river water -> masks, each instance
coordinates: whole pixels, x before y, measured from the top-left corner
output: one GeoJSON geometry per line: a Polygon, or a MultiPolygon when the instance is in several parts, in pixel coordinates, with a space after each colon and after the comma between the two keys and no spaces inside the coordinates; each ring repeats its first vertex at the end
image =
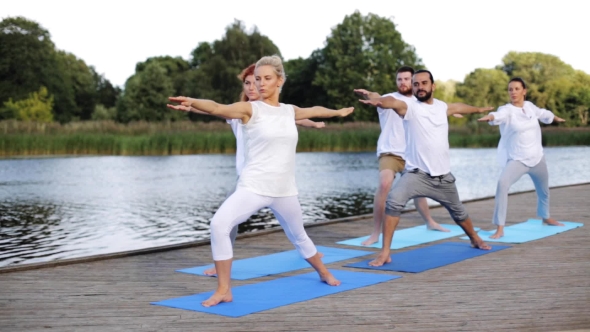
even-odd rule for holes
{"type": "MultiPolygon", "coordinates": [[[[0,266],[30,263],[108,253],[205,239],[209,238],[209,220],[227,195],[235,186],[235,157],[231,155],[193,155],[189,156],[143,157],[107,156],[0,160],[0,266]]],[[[378,175],[376,155],[371,152],[359,153],[297,153],[297,180],[305,223],[311,223],[328,219],[371,213],[373,196],[377,186],[378,175]]],[[[451,149],[451,165],[462,200],[493,196],[500,170],[496,162],[496,149],[451,149]]],[[[555,186],[590,182],[590,147],[544,148],[550,175],[550,185],[555,186]]],[[[265,208],[240,227],[240,232],[248,232],[279,226],[271,212],[265,208]]],[[[534,189],[532,181],[526,175],[511,188],[512,192],[534,189]]],[[[531,207],[531,217],[534,217],[535,207],[531,207]]]]}

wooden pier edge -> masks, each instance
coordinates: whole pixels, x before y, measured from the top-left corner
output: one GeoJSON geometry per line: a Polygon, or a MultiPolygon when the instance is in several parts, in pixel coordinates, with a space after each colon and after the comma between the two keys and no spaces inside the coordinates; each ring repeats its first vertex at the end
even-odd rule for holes
{"type": "MultiPolygon", "coordinates": [[[[174,244],[147,248],[103,254],[45,262],[25,264],[21,264],[10,266],[0,267],[0,274],[24,271],[83,263],[127,257],[188,248],[202,246],[211,244],[209,239],[174,244]]],[[[364,219],[371,218],[373,214],[364,214],[360,215],[347,217],[327,220],[305,224],[305,228],[316,227],[332,224],[356,221],[364,219]]],[[[282,231],[281,226],[259,231],[239,234],[236,239],[242,239],[260,236],[282,231]]],[[[489,200],[494,198],[494,195],[485,197],[462,201],[466,203],[489,200]]],[[[590,182],[568,185],[556,186],[549,188],[552,189],[581,186],[590,184],[590,182]]],[[[508,194],[511,196],[524,194],[533,192],[536,190],[530,190],[508,194]]],[[[402,212],[407,213],[415,211],[415,209],[409,209],[402,212]]],[[[441,208],[441,205],[430,208],[441,208]]]]}

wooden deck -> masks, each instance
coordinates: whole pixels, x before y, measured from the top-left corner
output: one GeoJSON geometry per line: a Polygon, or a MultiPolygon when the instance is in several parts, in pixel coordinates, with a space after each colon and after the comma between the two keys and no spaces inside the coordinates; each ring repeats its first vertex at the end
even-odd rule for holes
{"type": "MultiPolygon", "coordinates": [[[[509,249],[417,274],[395,273],[403,278],[389,282],[310,300],[238,318],[233,318],[150,305],[150,302],[213,290],[217,279],[175,273],[175,269],[207,264],[212,259],[208,245],[112,259],[18,271],[0,270],[0,295],[0,331],[307,331],[570,331],[590,328],[590,197],[590,184],[552,189],[552,215],[560,220],[583,222],[586,226],[540,240],[516,245],[509,249]]],[[[317,245],[356,248],[334,244],[339,240],[366,235],[370,228],[368,219],[307,228],[309,234],[317,245]]],[[[293,249],[281,231],[259,236],[238,239],[235,251],[236,259],[293,249]]],[[[520,222],[535,216],[536,200],[534,192],[509,196],[509,221],[520,222]]],[[[466,203],[475,225],[487,229],[491,229],[493,199],[466,203]]],[[[400,229],[421,224],[419,214],[412,212],[403,215],[400,229]]],[[[233,281],[235,286],[311,271],[307,270],[245,281],[233,281]]],[[[452,223],[446,211],[440,207],[432,210],[434,218],[443,223],[452,223]]],[[[360,258],[331,264],[329,268],[344,269],[342,265],[360,260],[360,258]]]]}

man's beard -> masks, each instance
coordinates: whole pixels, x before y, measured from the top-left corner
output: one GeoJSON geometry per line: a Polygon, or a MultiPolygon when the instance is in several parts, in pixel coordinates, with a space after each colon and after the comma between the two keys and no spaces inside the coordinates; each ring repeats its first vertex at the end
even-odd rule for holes
{"type": "Polygon", "coordinates": [[[415,97],[416,97],[418,101],[423,102],[424,102],[430,99],[432,95],[432,91],[427,92],[423,90],[420,90],[415,93],[415,97]],[[419,95],[420,92],[425,92],[426,94],[421,97],[419,95]]]}
{"type": "Polygon", "coordinates": [[[398,92],[401,94],[406,96],[411,95],[412,91],[412,88],[410,87],[398,87],[398,92]]]}

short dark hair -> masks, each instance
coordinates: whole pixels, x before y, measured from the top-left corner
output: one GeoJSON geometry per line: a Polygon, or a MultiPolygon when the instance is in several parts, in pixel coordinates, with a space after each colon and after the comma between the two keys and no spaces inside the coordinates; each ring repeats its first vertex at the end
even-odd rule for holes
{"type": "Polygon", "coordinates": [[[515,77],[511,79],[510,80],[508,84],[510,84],[512,82],[520,82],[524,90],[525,89],[527,88],[525,83],[523,79],[519,77],[515,77]]]}
{"type": "Polygon", "coordinates": [[[432,84],[434,84],[434,81],[432,73],[429,70],[421,69],[417,71],[416,71],[414,75],[416,74],[423,73],[428,73],[432,84]]]}
{"type": "Polygon", "coordinates": [[[414,69],[412,67],[406,66],[402,66],[397,70],[396,75],[400,73],[406,72],[410,72],[412,76],[413,74],[414,76],[414,69]]]}

